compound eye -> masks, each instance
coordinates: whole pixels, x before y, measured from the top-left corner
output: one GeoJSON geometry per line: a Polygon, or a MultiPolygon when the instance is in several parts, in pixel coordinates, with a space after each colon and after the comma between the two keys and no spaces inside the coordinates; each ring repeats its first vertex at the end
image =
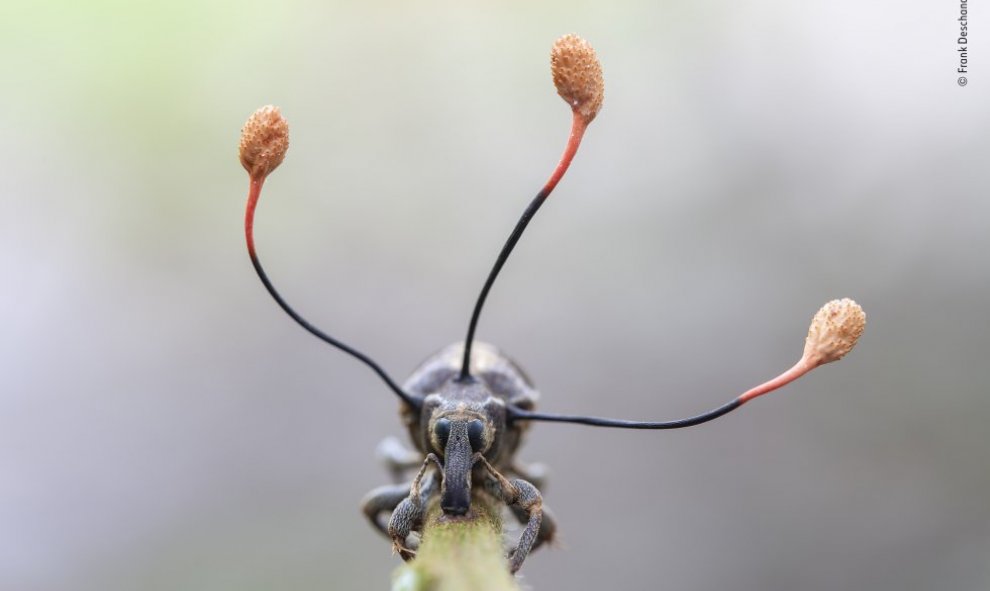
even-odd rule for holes
{"type": "Polygon", "coordinates": [[[441,450],[445,449],[450,434],[451,424],[449,420],[445,418],[441,418],[435,422],[435,433],[437,441],[441,450]]]}
{"type": "Polygon", "coordinates": [[[468,437],[473,451],[478,452],[482,451],[484,447],[484,426],[481,420],[471,420],[468,425],[468,437]]]}

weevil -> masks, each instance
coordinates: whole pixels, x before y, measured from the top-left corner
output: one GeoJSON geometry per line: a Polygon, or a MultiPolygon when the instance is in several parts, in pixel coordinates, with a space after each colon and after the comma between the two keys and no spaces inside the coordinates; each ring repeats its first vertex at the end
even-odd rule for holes
{"type": "Polygon", "coordinates": [[[412,480],[376,488],[363,500],[363,511],[373,526],[387,537],[404,560],[415,556],[415,536],[421,531],[428,504],[438,497],[442,512],[453,519],[471,512],[472,492],[479,487],[506,505],[525,527],[507,556],[509,570],[516,573],[532,550],[554,538],[557,524],[542,502],[542,474],[517,462],[516,453],[530,422],[541,421],[636,429],[673,429],[698,425],[729,413],[752,399],[786,385],[816,367],[843,357],[854,346],[865,326],[865,314],[855,302],[847,299],[830,301],[814,316],[801,359],[785,372],[708,412],[680,420],[656,422],[554,414],[535,411],[538,392],[521,368],[492,345],[475,342],[474,335],[485,300],[498,275],[526,227],[568,169],[587,128],[601,108],[604,92],[601,66],[590,44],[571,34],[557,40],[550,55],[554,86],[573,111],[571,131],[559,164],[525,210],[501,250],[476,300],[465,340],[449,346],[424,362],[401,387],[374,359],[313,326],[289,305],[271,283],[257,256],[253,234],[254,212],[267,176],[282,162],[288,147],[288,126],[277,107],[262,107],[249,118],[241,135],[240,160],[251,178],[245,217],[245,235],[251,263],[265,288],[288,315],[310,333],[368,365],[401,400],[402,414],[414,451],[389,438],[380,449],[396,480],[409,470],[419,469],[412,480]]]}

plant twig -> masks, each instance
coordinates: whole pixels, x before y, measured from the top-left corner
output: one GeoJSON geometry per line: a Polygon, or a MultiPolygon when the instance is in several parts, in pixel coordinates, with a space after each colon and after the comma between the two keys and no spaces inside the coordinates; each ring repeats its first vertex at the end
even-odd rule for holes
{"type": "Polygon", "coordinates": [[[393,577],[392,591],[520,591],[514,579],[509,573],[502,543],[502,522],[497,503],[485,493],[477,490],[472,498],[471,508],[467,515],[460,517],[445,516],[439,507],[439,500],[435,499],[429,508],[421,542],[416,558],[398,569],[393,577]]]}

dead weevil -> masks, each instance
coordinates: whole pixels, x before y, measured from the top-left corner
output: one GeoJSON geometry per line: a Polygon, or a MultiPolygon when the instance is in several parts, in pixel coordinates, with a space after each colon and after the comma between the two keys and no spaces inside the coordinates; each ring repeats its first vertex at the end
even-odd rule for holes
{"type": "Polygon", "coordinates": [[[801,359],[791,369],[709,412],[681,420],[652,422],[551,414],[534,411],[537,393],[529,379],[511,360],[489,344],[474,343],[474,334],[482,307],[496,277],[528,224],[568,169],[589,123],[595,118],[603,102],[604,86],[600,64],[590,44],[573,35],[564,36],[553,45],[550,64],[556,89],[573,111],[572,127],[563,155],[547,182],[525,210],[499,254],[477,299],[464,343],[453,344],[423,363],[401,387],[371,358],[313,326],[288,305],[270,282],[257,257],[252,233],[254,211],[265,179],[283,160],[288,146],[288,127],[277,107],[262,107],[249,118],[241,134],[240,160],[251,176],[245,220],[246,242],[251,261],[262,283],[285,312],[313,335],[353,356],[371,368],[402,401],[402,416],[416,451],[406,449],[392,439],[380,448],[395,475],[420,467],[412,481],[374,489],[367,497],[362,508],[373,525],[391,539],[396,550],[408,561],[414,554],[410,534],[421,530],[428,502],[437,494],[443,513],[454,516],[466,514],[470,508],[472,487],[479,485],[506,504],[525,527],[516,545],[509,553],[509,570],[516,572],[533,549],[553,538],[556,527],[541,498],[538,476],[516,462],[515,455],[527,426],[534,421],[567,422],[596,426],[638,429],[669,429],[693,426],[720,417],[756,397],[781,387],[820,365],[837,360],[851,350],[866,324],[863,310],[850,299],[830,301],[814,316],[801,359]],[[386,523],[382,518],[384,513],[392,514],[386,523]]]}

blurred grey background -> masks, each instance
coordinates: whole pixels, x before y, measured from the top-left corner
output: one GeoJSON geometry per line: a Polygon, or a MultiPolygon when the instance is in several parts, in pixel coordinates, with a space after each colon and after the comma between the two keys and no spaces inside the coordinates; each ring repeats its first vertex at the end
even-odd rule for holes
{"type": "MultiPolygon", "coordinates": [[[[287,298],[318,325],[376,357],[400,379],[432,352],[462,337],[474,298],[512,224],[560,157],[571,117],[549,81],[548,52],[556,36],[575,31],[593,42],[605,67],[606,102],[570,172],[533,223],[493,291],[478,334],[516,357],[537,381],[545,410],[650,419],[674,418],[709,409],[795,362],[811,315],[828,299],[853,296],[868,310],[867,334],[850,357],[714,423],[681,432],[627,432],[540,423],[521,454],[554,470],[544,496],[560,520],[562,547],[536,552],[523,568],[525,584],[538,589],[983,590],[990,588],[990,379],[987,374],[990,223],[989,55],[983,33],[973,35],[970,85],[956,85],[958,4],[915,1],[599,2],[107,2],[7,2],[0,10],[0,200],[0,389],[0,589],[15,591],[385,589],[398,559],[358,513],[361,495],[388,479],[373,457],[378,440],[400,432],[395,399],[368,369],[303,333],[269,299],[250,269],[241,231],[247,179],[235,156],[240,126],[256,106],[278,104],[292,125],[289,158],[267,183],[256,226],[261,258],[287,298]]],[[[970,29],[988,31],[990,15],[973,7],[970,29]]]]}

